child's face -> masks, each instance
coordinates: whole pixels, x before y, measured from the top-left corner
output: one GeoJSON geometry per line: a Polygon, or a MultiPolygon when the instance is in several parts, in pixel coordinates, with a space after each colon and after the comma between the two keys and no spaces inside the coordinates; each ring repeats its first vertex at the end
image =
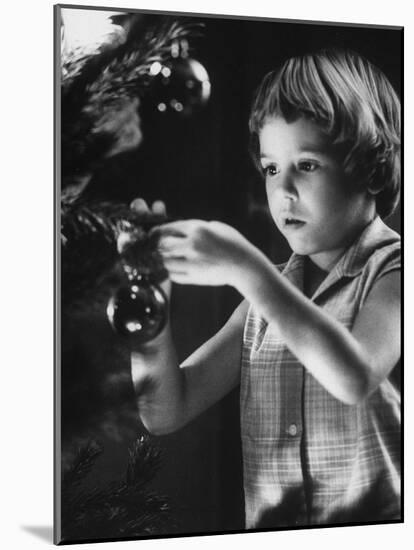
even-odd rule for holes
{"type": "Polygon", "coordinates": [[[372,197],[348,180],[341,163],[330,146],[328,138],[316,124],[303,116],[290,124],[281,117],[274,117],[267,120],[259,134],[261,162],[265,174],[267,198],[273,219],[294,252],[311,257],[316,264],[323,269],[330,269],[345,249],[362,229],[375,215],[375,203],[372,197]]]}

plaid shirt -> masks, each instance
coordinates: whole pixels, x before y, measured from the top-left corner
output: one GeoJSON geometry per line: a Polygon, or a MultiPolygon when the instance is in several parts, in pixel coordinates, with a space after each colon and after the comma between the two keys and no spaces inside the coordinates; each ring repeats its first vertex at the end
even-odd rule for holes
{"type": "MultiPolygon", "coordinates": [[[[273,528],[287,526],[400,519],[400,391],[387,379],[359,405],[347,405],[338,400],[322,387],[287,348],[275,326],[271,326],[250,308],[244,330],[240,401],[246,519],[246,528],[273,528]]],[[[372,286],[385,273],[400,269],[400,237],[377,217],[344,254],[310,299],[350,330],[372,286]]],[[[303,291],[304,257],[293,254],[281,273],[303,291]]]]}

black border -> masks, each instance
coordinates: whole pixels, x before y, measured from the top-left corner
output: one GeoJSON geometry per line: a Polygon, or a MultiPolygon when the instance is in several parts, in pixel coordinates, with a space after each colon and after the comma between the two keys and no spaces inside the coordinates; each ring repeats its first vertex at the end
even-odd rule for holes
{"type": "Polygon", "coordinates": [[[54,479],[53,492],[53,541],[56,545],[61,543],[61,432],[60,428],[61,408],[61,336],[60,307],[61,295],[60,282],[61,278],[60,251],[60,240],[58,236],[58,228],[60,228],[60,205],[61,171],[60,155],[61,139],[61,125],[60,121],[61,103],[60,99],[61,77],[60,59],[61,53],[60,25],[61,21],[61,8],[57,4],[53,8],[53,51],[54,115],[54,152],[53,167],[54,175],[53,194],[54,214],[53,218],[54,228],[53,244],[54,252],[54,342],[54,373],[53,377],[54,405],[53,423],[54,437],[54,452],[53,475],[54,479]]]}
{"type": "Polygon", "coordinates": [[[68,9],[79,9],[105,11],[116,11],[128,13],[137,13],[195,17],[229,19],[256,21],[301,24],[350,27],[365,28],[367,27],[372,28],[392,30],[401,30],[403,26],[368,24],[357,23],[321,21],[317,20],[306,20],[282,18],[276,18],[261,16],[249,16],[226,14],[213,14],[201,12],[184,12],[176,11],[154,10],[131,8],[120,8],[113,6],[107,6],[103,7],[82,5],[64,4],[56,4],[57,7],[68,9]]]}
{"type": "Polygon", "coordinates": [[[404,474],[405,442],[405,395],[404,386],[405,374],[404,355],[405,345],[404,332],[405,324],[404,320],[405,306],[404,296],[405,278],[405,239],[404,188],[405,175],[404,164],[405,150],[404,152],[405,129],[405,102],[405,83],[404,79],[405,55],[404,41],[405,31],[404,26],[401,30],[401,95],[400,99],[401,105],[401,179],[400,187],[401,189],[400,201],[401,217],[401,260],[402,264],[401,273],[401,309],[400,313],[401,317],[401,357],[400,361],[401,375],[401,472],[401,523],[405,522],[404,518],[405,506],[405,478],[404,474]]]}

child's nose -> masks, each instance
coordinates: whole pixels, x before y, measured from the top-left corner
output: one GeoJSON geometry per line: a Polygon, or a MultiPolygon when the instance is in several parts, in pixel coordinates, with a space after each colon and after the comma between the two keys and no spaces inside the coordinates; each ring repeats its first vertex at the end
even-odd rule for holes
{"type": "Polygon", "coordinates": [[[278,183],[280,187],[280,191],[282,194],[283,198],[293,199],[297,198],[297,191],[293,174],[287,170],[285,173],[280,174],[278,183]]]}

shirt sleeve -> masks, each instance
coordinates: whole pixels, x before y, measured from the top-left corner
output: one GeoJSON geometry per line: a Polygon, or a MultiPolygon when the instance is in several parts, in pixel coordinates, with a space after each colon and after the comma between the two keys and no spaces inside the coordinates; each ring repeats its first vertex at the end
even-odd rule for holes
{"type": "Polygon", "coordinates": [[[391,272],[401,270],[401,249],[400,242],[397,242],[382,249],[376,251],[376,252],[371,258],[365,272],[365,278],[364,290],[361,302],[361,306],[365,301],[373,286],[385,275],[391,272]]]}
{"type": "Polygon", "coordinates": [[[391,248],[379,262],[378,268],[375,279],[375,282],[388,273],[392,271],[396,271],[401,270],[401,250],[399,242],[391,248]]]}

